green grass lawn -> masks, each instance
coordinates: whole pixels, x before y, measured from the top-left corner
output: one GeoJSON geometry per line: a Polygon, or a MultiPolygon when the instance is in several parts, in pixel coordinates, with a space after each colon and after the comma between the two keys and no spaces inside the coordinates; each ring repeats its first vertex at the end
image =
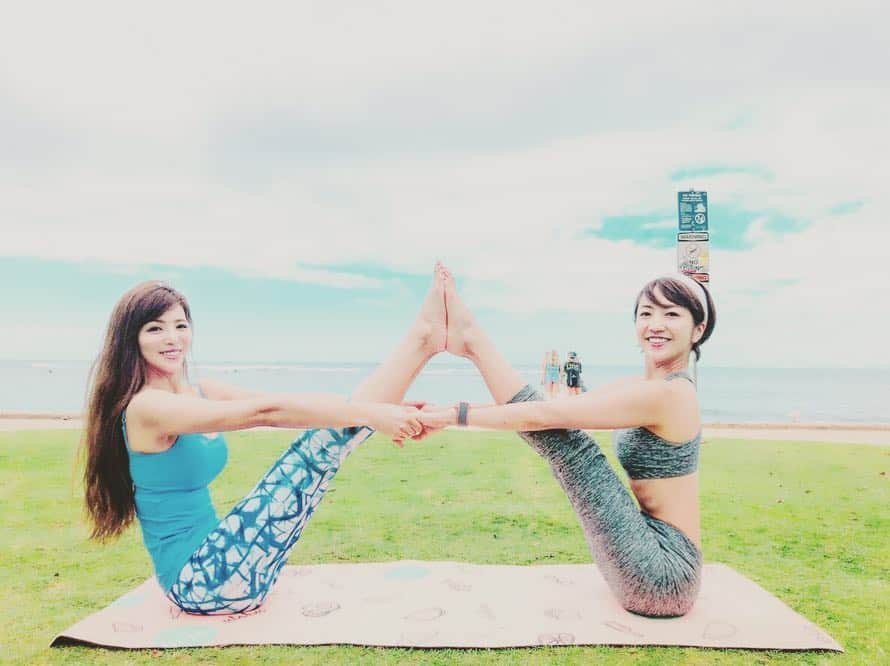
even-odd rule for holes
{"type": "MultiPolygon", "coordinates": [[[[113,651],[75,647],[48,649],[54,634],[106,605],[147,578],[152,570],[136,527],[111,546],[87,542],[73,461],[78,432],[0,433],[0,587],[3,591],[0,630],[0,659],[24,663],[199,663],[213,660],[225,663],[548,663],[587,664],[608,661],[651,664],[692,663],[890,663],[890,514],[890,448],[832,444],[729,440],[708,441],[702,450],[703,547],[706,561],[728,563],[833,635],[846,648],[846,655],[667,648],[545,648],[502,650],[413,650],[339,647],[242,647],[153,651],[113,651]]],[[[290,564],[417,559],[519,564],[584,563],[591,561],[573,513],[545,464],[514,435],[449,431],[400,451],[376,436],[350,458],[292,554],[290,564]]],[[[230,463],[212,490],[219,511],[226,511],[252,486],[288,440],[285,432],[262,431],[229,435],[230,463]]]]}

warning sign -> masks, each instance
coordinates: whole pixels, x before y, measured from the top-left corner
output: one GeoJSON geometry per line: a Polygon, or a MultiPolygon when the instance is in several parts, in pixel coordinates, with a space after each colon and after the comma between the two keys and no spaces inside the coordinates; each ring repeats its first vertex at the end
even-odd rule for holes
{"type": "Polygon", "coordinates": [[[677,235],[677,241],[709,241],[709,232],[682,232],[677,235]]]}
{"type": "Polygon", "coordinates": [[[708,232],[708,211],[707,192],[690,191],[678,192],[678,219],[680,232],[708,232]]]}
{"type": "Polygon", "coordinates": [[[690,241],[682,240],[678,242],[678,270],[687,274],[691,274],[701,281],[708,281],[708,278],[702,279],[697,276],[702,275],[708,276],[710,271],[709,260],[709,245],[708,241],[690,241]]]}
{"type": "Polygon", "coordinates": [[[701,282],[709,282],[710,268],[708,214],[708,202],[707,193],[691,190],[678,192],[678,218],[679,232],[677,236],[677,260],[678,270],[701,282]]]}

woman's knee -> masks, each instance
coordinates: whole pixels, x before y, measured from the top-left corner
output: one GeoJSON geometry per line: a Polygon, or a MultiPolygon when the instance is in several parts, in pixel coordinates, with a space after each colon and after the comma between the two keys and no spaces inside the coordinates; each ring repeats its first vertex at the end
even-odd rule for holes
{"type": "Polygon", "coordinates": [[[637,600],[623,603],[624,609],[639,616],[654,618],[664,618],[681,617],[688,613],[691,609],[695,601],[695,597],[686,597],[688,598],[661,599],[653,602],[641,603],[637,600]]]}
{"type": "Polygon", "coordinates": [[[527,384],[515,395],[508,401],[508,404],[513,403],[517,403],[531,401],[543,401],[543,396],[529,384],[527,384]]]}
{"type": "Polygon", "coordinates": [[[211,599],[198,600],[180,597],[176,595],[168,594],[168,599],[176,605],[179,609],[188,614],[197,615],[227,615],[245,613],[255,610],[261,606],[264,600],[264,596],[260,598],[246,598],[227,600],[217,598],[211,599]]]}
{"type": "Polygon", "coordinates": [[[668,573],[663,571],[657,574],[639,575],[627,585],[620,596],[622,604],[626,610],[639,615],[650,617],[674,617],[683,616],[691,610],[698,596],[700,585],[700,568],[686,571],[668,573]]]}

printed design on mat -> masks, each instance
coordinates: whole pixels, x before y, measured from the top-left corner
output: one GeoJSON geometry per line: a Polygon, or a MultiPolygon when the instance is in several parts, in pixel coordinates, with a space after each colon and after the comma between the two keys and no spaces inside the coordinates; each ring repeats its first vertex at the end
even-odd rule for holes
{"type": "Polygon", "coordinates": [[[461,581],[449,578],[442,581],[447,585],[450,590],[458,592],[468,592],[472,590],[472,585],[461,581]]]}
{"type": "Polygon", "coordinates": [[[219,631],[217,628],[208,626],[191,626],[189,627],[177,627],[164,629],[156,633],[153,638],[155,644],[164,647],[184,647],[208,645],[215,639],[219,631]]]}
{"type": "Polygon", "coordinates": [[[810,623],[808,623],[803,625],[803,633],[810,636],[821,643],[827,645],[834,645],[834,640],[818,627],[810,623]]]}
{"type": "Polygon", "coordinates": [[[637,638],[644,638],[644,634],[640,633],[629,626],[617,621],[611,620],[602,623],[606,626],[617,631],[635,636],[637,638]]]}
{"type": "Polygon", "coordinates": [[[553,608],[549,608],[544,611],[545,616],[549,617],[558,621],[580,620],[582,617],[581,613],[576,609],[553,608]]]}
{"type": "Polygon", "coordinates": [[[724,621],[711,621],[706,626],[703,632],[702,637],[706,639],[716,640],[720,640],[728,638],[736,634],[739,629],[734,625],[724,621]]]}
{"type": "Polygon", "coordinates": [[[332,601],[322,601],[304,605],[301,610],[303,616],[316,618],[326,616],[341,608],[339,603],[332,601]]]}
{"type": "Polygon", "coordinates": [[[426,622],[435,620],[445,615],[447,613],[444,609],[437,607],[431,607],[427,608],[419,609],[410,613],[403,618],[404,620],[411,621],[426,622]]]}
{"type": "Polygon", "coordinates": [[[544,633],[538,635],[538,645],[545,645],[554,646],[561,645],[573,645],[575,642],[575,636],[570,633],[544,633]]]}
{"type": "Polygon", "coordinates": [[[483,604],[478,607],[476,614],[481,617],[487,620],[492,621],[497,617],[494,612],[488,604],[483,604]]]}
{"type": "Polygon", "coordinates": [[[307,566],[290,566],[286,571],[286,575],[292,577],[303,577],[311,575],[313,572],[311,567],[307,566]]]}
{"type": "Polygon", "coordinates": [[[343,461],[351,451],[374,432],[369,427],[340,429],[318,429],[305,431],[281,456],[251,492],[239,502],[202,543],[184,566],[168,594],[169,598],[186,612],[202,614],[223,614],[244,612],[257,608],[275,583],[291,549],[297,541],[343,461]]]}
{"type": "Polygon", "coordinates": [[[112,630],[116,633],[138,633],[144,631],[144,626],[140,624],[135,624],[124,622],[112,622],[112,630]]]}
{"type": "Polygon", "coordinates": [[[430,569],[426,567],[410,564],[394,567],[387,570],[384,575],[384,580],[395,581],[405,581],[418,580],[427,576],[430,574],[430,569]]]}
{"type": "Polygon", "coordinates": [[[439,637],[439,631],[430,631],[428,632],[403,632],[400,636],[400,642],[406,645],[423,646],[435,646],[439,637]]]}
{"type": "Polygon", "coordinates": [[[545,575],[544,579],[554,584],[566,586],[574,584],[574,581],[570,578],[553,575],[545,575]]]}

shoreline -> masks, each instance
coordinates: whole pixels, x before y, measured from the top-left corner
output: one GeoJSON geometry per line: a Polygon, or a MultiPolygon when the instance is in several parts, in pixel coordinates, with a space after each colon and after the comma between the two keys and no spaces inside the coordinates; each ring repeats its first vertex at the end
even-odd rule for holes
{"type": "MultiPolygon", "coordinates": [[[[712,422],[702,424],[704,438],[721,439],[740,439],[830,442],[890,446],[890,423],[762,422],[712,422]]],[[[10,412],[0,412],[0,432],[11,432],[35,430],[74,430],[83,427],[80,413],[10,412]]],[[[470,426],[469,430],[481,430],[470,426]]]]}

